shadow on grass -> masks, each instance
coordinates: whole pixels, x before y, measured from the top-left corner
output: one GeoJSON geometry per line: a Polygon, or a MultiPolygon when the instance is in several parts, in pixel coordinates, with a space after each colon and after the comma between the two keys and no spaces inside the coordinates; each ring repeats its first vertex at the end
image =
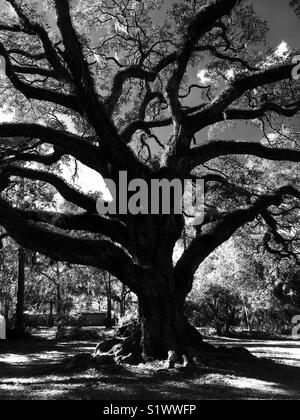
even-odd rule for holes
{"type": "MultiPolygon", "coordinates": [[[[117,366],[77,373],[63,372],[59,363],[65,356],[81,352],[88,351],[96,344],[91,342],[77,343],[57,343],[42,339],[26,340],[22,343],[12,342],[0,342],[0,399],[18,400],[25,399],[37,400],[41,399],[78,400],[136,400],[187,399],[191,400],[250,399],[300,399],[300,359],[295,358],[289,353],[277,359],[298,362],[299,366],[294,367],[278,364],[261,358],[253,362],[233,364],[228,370],[213,369],[179,370],[158,370],[140,367],[125,367],[117,366]]],[[[254,342],[253,347],[264,349],[275,347],[280,347],[276,344],[254,342]]],[[[251,342],[247,341],[239,342],[228,342],[228,345],[245,346],[250,348],[251,342]]],[[[286,347],[282,342],[282,348],[293,350],[299,348],[299,344],[286,343],[286,347]]],[[[214,342],[224,344],[223,340],[216,339],[214,342]]]]}

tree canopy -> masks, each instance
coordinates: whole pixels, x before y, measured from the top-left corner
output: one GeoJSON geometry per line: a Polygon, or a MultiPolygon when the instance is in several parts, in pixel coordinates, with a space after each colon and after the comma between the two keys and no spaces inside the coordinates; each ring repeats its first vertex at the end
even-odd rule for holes
{"type": "Polygon", "coordinates": [[[2,16],[0,26],[0,51],[5,69],[1,79],[1,94],[5,113],[13,112],[13,121],[0,123],[0,175],[2,195],[0,199],[0,223],[8,234],[24,247],[46,255],[54,260],[95,267],[109,271],[139,296],[142,306],[151,294],[152,301],[158,300],[161,290],[166,299],[171,294],[185,298],[191,290],[195,273],[208,256],[244,225],[256,221],[265,227],[264,245],[270,252],[299,261],[299,230],[298,221],[300,190],[297,174],[300,157],[297,117],[300,110],[299,82],[292,78],[294,50],[281,54],[266,46],[267,23],[257,16],[253,7],[242,0],[180,1],[176,2],[127,0],[119,2],[114,0],[86,1],[56,0],[33,1],[1,0],[2,16]],[[103,217],[96,213],[96,196],[74,187],[63,173],[63,167],[71,160],[86,166],[106,178],[117,180],[120,171],[127,171],[129,179],[139,178],[149,182],[153,179],[169,179],[204,178],[206,187],[206,210],[203,224],[192,231],[185,250],[173,265],[174,248],[184,233],[185,217],[150,215],[103,217]],[[42,184],[53,186],[63,199],[74,206],[71,211],[56,207],[29,209],[20,202],[15,206],[6,194],[13,179],[30,179],[42,191],[42,184]],[[242,122],[261,129],[261,139],[252,141],[248,138],[234,139],[229,132],[242,122]]]}

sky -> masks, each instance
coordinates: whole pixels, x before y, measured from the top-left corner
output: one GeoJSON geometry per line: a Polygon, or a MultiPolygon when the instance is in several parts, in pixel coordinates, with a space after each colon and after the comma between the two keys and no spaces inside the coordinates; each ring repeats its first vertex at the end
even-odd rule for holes
{"type": "Polygon", "coordinates": [[[300,50],[300,21],[293,9],[289,7],[290,0],[253,0],[248,2],[253,4],[258,14],[268,21],[270,30],[268,40],[271,47],[275,48],[280,44],[282,40],[286,41],[292,49],[300,50]]]}

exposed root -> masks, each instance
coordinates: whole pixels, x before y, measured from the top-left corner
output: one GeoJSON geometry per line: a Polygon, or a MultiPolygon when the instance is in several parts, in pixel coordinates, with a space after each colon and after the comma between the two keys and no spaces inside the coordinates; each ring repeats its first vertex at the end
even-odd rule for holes
{"type": "MultiPolygon", "coordinates": [[[[252,362],[256,359],[250,352],[243,348],[235,348],[215,347],[202,341],[201,335],[197,333],[197,330],[192,327],[186,329],[186,333],[185,341],[188,345],[171,349],[165,353],[167,357],[163,360],[161,356],[164,352],[162,342],[162,348],[157,350],[161,352],[156,360],[161,360],[167,369],[173,369],[177,368],[184,369],[192,369],[197,367],[204,368],[219,368],[226,369],[247,362],[252,362]]],[[[140,327],[130,328],[131,333],[128,337],[127,331],[123,330],[125,336],[105,341],[101,343],[97,346],[93,355],[78,355],[69,362],[69,367],[74,368],[77,366],[95,367],[122,364],[137,365],[143,363],[154,362],[155,358],[148,356],[146,351],[141,346],[142,341],[141,328],[140,327]]]]}
{"type": "MultiPolygon", "coordinates": [[[[239,364],[252,363],[259,360],[247,350],[243,348],[231,348],[219,347],[219,348],[204,344],[203,349],[189,347],[185,349],[183,353],[179,353],[173,350],[168,351],[168,357],[164,364],[166,369],[170,370],[177,369],[185,369],[190,370],[200,368],[212,368],[223,369],[236,368],[239,364]]],[[[121,343],[113,347],[108,353],[100,353],[99,350],[93,354],[86,353],[77,355],[64,361],[62,365],[63,369],[70,370],[86,370],[92,368],[96,369],[104,366],[127,365],[137,365],[143,362],[148,362],[149,360],[144,360],[141,353],[136,352],[124,353],[124,348],[121,343]]]]}
{"type": "MultiPolygon", "coordinates": [[[[167,352],[167,356],[165,362],[165,367],[168,369],[181,368],[190,369],[194,367],[202,367],[225,368],[247,361],[252,361],[256,359],[253,355],[245,349],[241,348],[234,348],[228,349],[224,347],[215,347],[202,341],[201,335],[192,327],[187,328],[186,342],[191,343],[179,349],[171,349],[167,352]]],[[[130,325],[121,331],[123,334],[123,338],[119,338],[101,343],[97,348],[95,354],[99,356],[104,355],[113,357],[117,364],[127,364],[136,365],[140,363],[154,362],[154,358],[148,356],[141,346],[141,329],[136,325],[130,325]],[[130,335],[127,334],[130,330],[130,335]]]]}
{"type": "Polygon", "coordinates": [[[177,356],[176,352],[172,350],[173,351],[169,351],[168,356],[167,362],[166,363],[166,367],[169,369],[174,369],[177,361],[177,356]]]}

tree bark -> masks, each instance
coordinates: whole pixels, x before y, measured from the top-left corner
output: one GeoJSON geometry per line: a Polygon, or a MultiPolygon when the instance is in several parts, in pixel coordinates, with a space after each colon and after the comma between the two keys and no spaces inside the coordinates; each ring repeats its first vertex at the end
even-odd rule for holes
{"type": "Polygon", "coordinates": [[[184,313],[184,299],[173,296],[169,296],[165,294],[160,296],[159,300],[149,299],[139,299],[141,334],[141,346],[143,359],[153,358],[156,359],[166,359],[172,353],[179,358],[184,354],[189,353],[191,348],[196,348],[200,346],[202,338],[195,328],[190,325],[184,313]]]}
{"type": "Polygon", "coordinates": [[[64,323],[63,310],[62,312],[63,306],[62,298],[61,281],[61,275],[60,270],[59,263],[57,263],[56,268],[56,279],[55,283],[56,287],[56,305],[57,325],[57,331],[56,335],[59,339],[63,333],[64,327],[64,323]]]}
{"type": "Polygon", "coordinates": [[[61,286],[58,282],[56,285],[56,306],[57,322],[58,327],[61,324],[62,320],[62,301],[61,290],[61,286]]]}
{"type": "Polygon", "coordinates": [[[135,331],[125,344],[126,349],[125,353],[132,353],[141,356],[144,361],[155,359],[166,360],[171,354],[172,359],[180,360],[183,355],[191,356],[191,349],[199,349],[202,345],[202,336],[196,329],[189,324],[184,311],[186,294],[178,289],[173,273],[172,260],[165,255],[161,249],[157,250],[158,260],[165,262],[142,272],[140,279],[141,284],[147,283],[147,288],[142,287],[137,293],[139,305],[139,325],[135,331]]]}
{"type": "Polygon", "coordinates": [[[111,277],[110,273],[108,273],[104,275],[107,276],[106,287],[107,307],[106,324],[107,328],[111,328],[112,324],[112,292],[111,277]]]}
{"type": "Polygon", "coordinates": [[[52,300],[49,303],[49,310],[48,323],[48,327],[53,327],[54,325],[54,323],[53,308],[54,304],[52,300]]]}

